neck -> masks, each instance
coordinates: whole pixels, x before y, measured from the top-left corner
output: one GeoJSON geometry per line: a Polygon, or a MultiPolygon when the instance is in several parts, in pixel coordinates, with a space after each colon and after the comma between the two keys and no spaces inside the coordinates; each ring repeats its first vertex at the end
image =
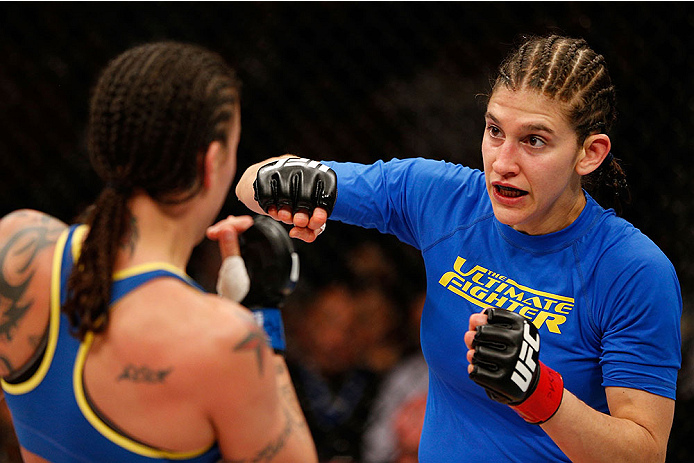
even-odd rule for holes
{"type": "Polygon", "coordinates": [[[188,204],[174,205],[161,205],[144,193],[136,193],[128,202],[128,207],[132,214],[129,225],[121,241],[115,266],[115,270],[154,261],[170,263],[184,271],[190,258],[193,249],[203,237],[204,230],[200,226],[200,220],[191,212],[195,209],[188,204]]]}
{"type": "Polygon", "coordinates": [[[582,189],[579,185],[575,192],[567,195],[563,200],[561,198],[554,206],[554,211],[549,215],[549,219],[543,219],[541,223],[537,224],[525,224],[518,226],[513,226],[514,230],[530,235],[543,235],[559,231],[571,225],[580,215],[586,205],[587,201],[582,189]]]}

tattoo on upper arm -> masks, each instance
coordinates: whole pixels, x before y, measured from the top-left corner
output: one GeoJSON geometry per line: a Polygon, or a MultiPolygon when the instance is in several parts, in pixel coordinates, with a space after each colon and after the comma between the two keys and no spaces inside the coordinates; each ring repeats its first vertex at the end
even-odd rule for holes
{"type": "Polygon", "coordinates": [[[170,374],[173,368],[155,370],[145,365],[138,367],[132,364],[128,364],[116,379],[119,382],[123,380],[139,383],[148,383],[150,384],[163,383],[168,375],[170,374]]]}
{"type": "Polygon", "coordinates": [[[294,421],[287,409],[283,409],[285,417],[285,425],[279,436],[265,446],[252,458],[244,459],[223,460],[224,463],[249,463],[270,462],[284,447],[288,438],[294,430],[294,421]]]}
{"type": "Polygon", "coordinates": [[[306,422],[292,386],[288,379],[287,368],[281,363],[277,363],[275,371],[280,378],[279,392],[281,404],[285,422],[284,426],[278,436],[264,446],[256,455],[251,458],[237,459],[225,459],[220,463],[247,463],[270,462],[283,450],[291,434],[297,434],[300,438],[309,440],[311,446],[313,446],[306,422]]]}
{"type": "Polygon", "coordinates": [[[292,418],[295,426],[299,428],[305,427],[307,426],[302,410],[295,392],[290,380],[284,374],[287,370],[283,364],[278,364],[276,370],[277,374],[280,378],[279,386],[279,391],[280,397],[284,405],[285,413],[292,418]]]}
{"type": "Polygon", "coordinates": [[[35,259],[41,250],[55,244],[59,235],[64,229],[64,225],[58,221],[48,216],[42,216],[29,226],[22,228],[9,237],[0,251],[0,337],[4,336],[10,342],[13,338],[13,330],[17,327],[19,322],[33,304],[33,300],[26,297],[26,292],[35,272],[32,267],[35,259]],[[9,259],[13,259],[13,265],[9,265],[9,259]]]}

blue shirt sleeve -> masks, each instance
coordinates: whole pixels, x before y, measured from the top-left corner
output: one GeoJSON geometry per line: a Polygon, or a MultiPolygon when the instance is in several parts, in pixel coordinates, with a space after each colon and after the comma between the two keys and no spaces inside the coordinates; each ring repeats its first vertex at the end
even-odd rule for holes
{"type": "Polygon", "coordinates": [[[601,333],[602,355],[600,362],[603,372],[603,387],[613,386],[640,389],[675,400],[677,376],[681,363],[681,344],[680,321],[682,310],[680,286],[673,266],[655,244],[637,230],[632,229],[633,234],[622,237],[622,245],[611,249],[603,260],[604,264],[597,271],[602,275],[600,279],[606,295],[605,302],[595,313],[596,322],[601,333]]]}
{"type": "Polygon", "coordinates": [[[490,208],[484,185],[484,176],[482,172],[463,166],[442,161],[415,158],[402,160],[396,159],[386,162],[381,161],[368,165],[321,161],[336,171],[338,191],[336,205],[330,218],[336,220],[394,235],[400,240],[421,250],[446,233],[451,233],[447,229],[466,222],[486,205],[490,208]],[[435,222],[429,219],[440,215],[441,209],[447,211],[449,220],[435,222]]]}

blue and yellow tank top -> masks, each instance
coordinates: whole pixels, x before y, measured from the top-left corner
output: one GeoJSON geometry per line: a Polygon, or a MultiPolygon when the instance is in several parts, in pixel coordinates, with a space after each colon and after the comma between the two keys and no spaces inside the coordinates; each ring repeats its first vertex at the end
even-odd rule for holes
{"type": "MultiPolygon", "coordinates": [[[[85,393],[82,374],[85,359],[92,341],[91,332],[81,342],[70,334],[70,323],[60,309],[65,300],[68,276],[79,255],[81,243],[87,228],[83,225],[71,227],[62,234],[57,243],[54,255],[50,288],[50,317],[46,347],[36,371],[16,383],[1,382],[20,444],[26,449],[55,463],[108,461],[129,462],[179,461],[194,462],[220,461],[221,457],[217,444],[192,452],[176,452],[166,451],[143,444],[119,431],[102,419],[90,405],[85,393]]],[[[151,263],[114,273],[111,305],[126,294],[146,282],[158,277],[171,277],[176,278],[202,290],[192,279],[178,269],[166,263],[151,263]]]]}

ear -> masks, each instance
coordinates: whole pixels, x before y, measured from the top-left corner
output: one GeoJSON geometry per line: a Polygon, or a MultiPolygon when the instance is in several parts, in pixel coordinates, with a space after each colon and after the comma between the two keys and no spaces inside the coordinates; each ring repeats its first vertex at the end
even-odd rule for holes
{"type": "Polygon", "coordinates": [[[604,134],[589,135],[584,142],[575,167],[576,172],[581,176],[589,174],[598,168],[609,153],[611,148],[611,142],[608,135],[604,134]]]}
{"type": "Polygon", "coordinates": [[[223,154],[223,149],[222,144],[218,141],[214,141],[209,146],[203,157],[203,189],[210,189],[214,184],[218,176],[218,171],[223,154]]]}

